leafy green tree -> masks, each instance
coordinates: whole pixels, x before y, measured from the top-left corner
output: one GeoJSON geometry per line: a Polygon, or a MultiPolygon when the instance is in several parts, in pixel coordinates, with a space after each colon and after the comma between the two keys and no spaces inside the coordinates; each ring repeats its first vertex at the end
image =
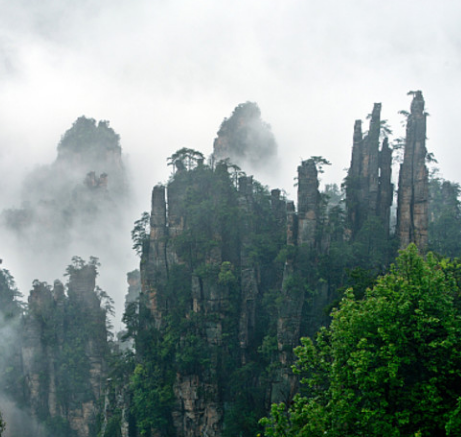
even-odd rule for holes
{"type": "Polygon", "coordinates": [[[189,148],[184,147],[177,151],[167,159],[168,165],[172,165],[174,167],[178,170],[185,170],[183,169],[191,170],[200,164],[203,164],[204,159],[204,155],[200,152],[189,148]]]}
{"type": "Polygon", "coordinates": [[[95,119],[89,118],[82,116],[75,121],[70,129],[65,132],[58,146],[58,150],[59,154],[76,153],[89,150],[101,157],[106,151],[115,151],[120,152],[120,138],[110,126],[108,121],[99,121],[97,124],[95,119]]]}
{"type": "Polygon", "coordinates": [[[149,241],[150,219],[150,214],[147,212],[143,212],[140,219],[134,222],[134,227],[131,233],[133,244],[132,248],[134,249],[137,255],[141,257],[143,253],[147,248],[149,241]]]}
{"type": "Polygon", "coordinates": [[[14,279],[8,270],[4,269],[0,269],[0,314],[7,320],[16,317],[20,315],[22,311],[22,304],[20,300],[22,296],[18,290],[15,283],[14,279]]]}
{"type": "Polygon", "coordinates": [[[447,260],[438,261],[429,253],[426,261],[419,256],[416,246],[410,245],[407,250],[402,251],[388,274],[378,279],[373,289],[367,291],[364,299],[357,301],[352,290],[347,292],[338,309],[334,311],[331,326],[320,331],[315,344],[306,337],[296,351],[299,360],[293,370],[302,376],[301,382],[304,387],[287,410],[284,404],[273,404],[270,417],[262,420],[267,436],[323,436],[336,437],[359,436],[461,436],[461,317],[454,304],[454,298],[459,291],[451,269],[445,268],[448,264],[447,260]]]}

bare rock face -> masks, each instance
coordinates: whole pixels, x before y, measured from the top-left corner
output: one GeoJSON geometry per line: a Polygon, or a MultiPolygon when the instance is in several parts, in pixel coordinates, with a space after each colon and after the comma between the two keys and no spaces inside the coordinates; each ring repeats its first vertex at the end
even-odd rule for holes
{"type": "Polygon", "coordinates": [[[400,247],[405,248],[411,243],[415,243],[420,250],[425,250],[428,240],[428,171],[426,165],[426,114],[424,110],[425,103],[421,91],[415,91],[411,106],[411,110],[407,121],[404,159],[400,169],[399,180],[397,226],[397,231],[400,247]]]}
{"type": "Polygon", "coordinates": [[[380,144],[381,116],[381,104],[375,102],[371,116],[368,134],[363,137],[361,121],[357,120],[354,127],[353,144],[351,163],[346,182],[346,195],[347,213],[352,239],[356,237],[368,219],[375,217],[379,218],[387,236],[389,235],[389,226],[390,208],[392,203],[393,187],[391,180],[392,151],[389,147],[388,139],[384,138],[381,150],[379,150],[380,144]]]}

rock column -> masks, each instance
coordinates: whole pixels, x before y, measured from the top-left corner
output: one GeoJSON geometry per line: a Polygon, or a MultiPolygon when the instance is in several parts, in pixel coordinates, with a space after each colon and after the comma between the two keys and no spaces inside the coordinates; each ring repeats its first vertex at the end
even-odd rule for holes
{"type": "Polygon", "coordinates": [[[400,248],[405,248],[413,241],[422,251],[426,248],[428,240],[428,172],[425,162],[427,153],[426,146],[426,115],[424,111],[425,103],[421,91],[416,91],[411,104],[411,111],[407,122],[404,160],[400,168],[397,225],[397,233],[399,240],[400,248]]]}

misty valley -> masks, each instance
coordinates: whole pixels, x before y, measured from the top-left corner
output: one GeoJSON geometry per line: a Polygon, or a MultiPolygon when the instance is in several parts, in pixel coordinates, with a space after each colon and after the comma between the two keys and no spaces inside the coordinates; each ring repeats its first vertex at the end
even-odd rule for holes
{"type": "Polygon", "coordinates": [[[321,177],[331,162],[310,144],[305,150],[313,155],[293,170],[298,199],[292,201],[283,188],[268,188],[249,173],[276,167],[283,151],[256,102],[240,103],[218,128],[211,156],[182,146],[164,164],[172,169],[168,182],[153,186],[149,212],[136,211],[137,221],[128,220],[135,196],[130,174],[119,136],[109,122],[80,116],[61,137],[54,162],[34,168],[25,178],[17,204],[2,205],[0,215],[0,435],[4,437],[130,437],[383,436],[428,437],[461,435],[461,209],[459,184],[443,179],[433,154],[426,149],[427,115],[422,91],[410,91],[401,114],[406,136],[397,139],[384,117],[386,102],[373,104],[365,121],[351,119],[351,158],[344,181],[322,185],[321,177]],[[19,290],[8,258],[15,253],[24,271],[43,272],[57,279],[52,283],[33,277],[29,290],[19,290]],[[122,312],[115,305],[112,286],[127,289],[122,312]],[[130,250],[139,257],[135,270],[125,253],[130,250]],[[101,285],[103,275],[110,278],[107,289],[101,285]],[[131,237],[131,248],[120,236],[131,237]]]}

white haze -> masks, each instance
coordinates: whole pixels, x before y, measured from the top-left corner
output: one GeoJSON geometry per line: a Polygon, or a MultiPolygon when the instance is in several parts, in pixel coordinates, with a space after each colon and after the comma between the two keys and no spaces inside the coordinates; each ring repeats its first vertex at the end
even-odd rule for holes
{"type": "MultiPolygon", "coordinates": [[[[168,179],[170,170],[166,166],[166,158],[182,146],[197,149],[208,155],[212,149],[213,140],[223,118],[230,115],[237,104],[247,101],[257,102],[262,112],[262,118],[271,125],[279,146],[279,161],[275,169],[254,175],[270,186],[283,188],[294,198],[293,178],[300,160],[313,155],[322,155],[333,163],[323,176],[325,182],[340,182],[349,163],[354,120],[370,113],[374,102],[383,102],[382,117],[389,120],[397,136],[401,135],[399,110],[409,108],[408,90],[422,89],[430,116],[428,122],[428,147],[438,160],[442,175],[449,180],[461,181],[458,169],[461,156],[457,133],[461,108],[461,47],[460,6],[458,1],[393,0],[382,2],[363,0],[339,1],[269,0],[221,2],[214,0],[147,1],[88,0],[76,2],[17,0],[0,0],[0,209],[18,205],[21,179],[38,164],[50,164],[54,159],[60,137],[80,115],[109,121],[121,138],[122,147],[132,173],[135,196],[134,206],[127,212],[130,224],[149,208],[152,185],[168,179]]],[[[111,251],[118,250],[120,259],[110,267],[111,285],[102,285],[115,299],[120,313],[126,288],[125,273],[137,266],[130,248],[128,225],[121,235],[113,237],[111,251]]],[[[14,244],[7,244],[2,234],[0,242],[1,256],[25,295],[30,288],[29,267],[33,265],[34,254],[16,252],[14,244]]],[[[61,275],[69,261],[67,254],[47,271],[40,272],[39,279],[51,282],[61,275]]],[[[102,278],[109,267],[97,249],[76,248],[69,256],[101,256],[102,278]]]]}

